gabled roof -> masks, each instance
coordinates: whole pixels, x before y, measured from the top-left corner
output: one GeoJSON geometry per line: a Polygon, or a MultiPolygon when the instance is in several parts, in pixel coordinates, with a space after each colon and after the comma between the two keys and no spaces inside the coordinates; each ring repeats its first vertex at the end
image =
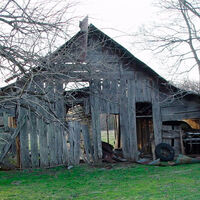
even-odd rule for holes
{"type": "MultiPolygon", "coordinates": [[[[89,39],[95,36],[96,37],[100,40],[103,46],[108,46],[108,47],[113,49],[116,50],[117,53],[123,55],[122,57],[129,60],[129,63],[134,62],[132,63],[137,63],[137,67],[153,76],[153,77],[157,78],[166,83],[169,82],[162,77],[158,74],[151,68],[137,58],[125,48],[107,35],[92,24],[91,23],[88,27],[88,39],[89,39]]],[[[59,52],[63,52],[63,50],[71,49],[81,36],[82,32],[80,31],[75,35],[68,41],[58,49],[54,52],[54,55],[58,54],[59,52]]]]}
{"type": "MultiPolygon", "coordinates": [[[[95,37],[96,38],[100,41],[101,41],[101,45],[106,46],[110,49],[114,50],[115,53],[119,55],[121,59],[125,59],[129,61],[127,62],[131,64],[136,64],[136,68],[138,68],[138,70],[143,71],[151,76],[158,81],[158,82],[163,89],[168,86],[169,88],[175,92],[179,91],[179,95],[181,90],[182,93],[188,94],[191,96],[195,95],[199,97],[200,96],[195,93],[184,91],[174,86],[158,74],[152,69],[147,65],[137,58],[125,48],[96,27],[92,24],[91,23],[88,27],[88,39],[95,37]]],[[[60,47],[52,54],[51,53],[51,58],[55,57],[61,53],[61,55],[64,55],[64,52],[67,52],[66,55],[71,56],[73,62],[73,50],[77,48],[77,44],[81,36],[82,37],[84,32],[80,31],[78,33],[73,36],[73,37],[60,47]]],[[[1,88],[2,91],[4,91],[8,88],[12,87],[15,84],[12,84],[5,87],[1,88]]]]}
{"type": "MultiPolygon", "coordinates": [[[[99,29],[92,24],[91,23],[88,27],[88,40],[91,38],[95,37],[99,39],[101,41],[101,45],[109,47],[111,49],[115,50],[115,52],[123,59],[128,59],[130,64],[135,64],[136,62],[136,66],[139,70],[143,71],[156,79],[160,85],[163,89],[167,87],[168,86],[171,90],[175,92],[179,91],[179,95],[181,93],[185,95],[186,93],[190,96],[199,96],[198,94],[191,92],[185,91],[176,87],[170,83],[165,79],[162,77],[151,68],[143,62],[137,58],[125,48],[99,29]]],[[[54,55],[59,54],[59,52],[62,52],[71,49],[76,48],[76,43],[82,35],[83,33],[84,32],[80,31],[76,34],[69,40],[54,52],[54,55]]]]}

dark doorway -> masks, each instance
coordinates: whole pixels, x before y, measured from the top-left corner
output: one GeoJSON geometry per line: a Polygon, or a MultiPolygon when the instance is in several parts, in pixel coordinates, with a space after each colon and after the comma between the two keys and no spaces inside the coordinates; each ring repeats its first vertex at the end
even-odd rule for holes
{"type": "Polygon", "coordinates": [[[151,138],[153,133],[153,129],[152,110],[152,104],[148,102],[137,102],[136,105],[136,117],[137,135],[138,149],[143,155],[151,154],[151,138]]]}

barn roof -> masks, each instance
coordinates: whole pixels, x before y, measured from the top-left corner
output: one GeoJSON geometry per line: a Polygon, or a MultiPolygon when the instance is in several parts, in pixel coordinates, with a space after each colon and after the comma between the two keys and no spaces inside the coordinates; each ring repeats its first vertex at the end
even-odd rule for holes
{"type": "MultiPolygon", "coordinates": [[[[115,50],[116,53],[122,55],[121,58],[124,59],[129,60],[129,63],[137,63],[138,70],[139,69],[145,71],[145,72],[154,77],[158,79],[163,82],[168,83],[165,79],[155,72],[155,71],[140,60],[137,58],[125,48],[99,29],[92,24],[91,23],[88,27],[88,39],[93,38],[91,37],[96,37],[100,40],[102,45],[104,46],[108,46],[110,49],[115,50]]],[[[80,30],[76,35],[75,35],[63,45],[54,52],[54,56],[55,55],[60,52],[63,52],[63,50],[74,48],[72,47],[80,37],[82,33],[80,30]]]]}
{"type": "MultiPolygon", "coordinates": [[[[101,41],[101,45],[105,47],[106,46],[110,48],[108,49],[113,49],[119,55],[121,55],[120,58],[128,60],[130,64],[136,64],[136,68],[139,70],[143,71],[151,76],[157,80],[161,88],[165,90],[166,88],[167,87],[174,92],[178,92],[179,96],[185,95],[183,96],[195,97],[199,98],[200,96],[200,95],[197,94],[191,91],[186,91],[176,87],[172,84],[162,77],[151,68],[143,62],[137,58],[129,51],[124,47],[117,42],[106,34],[92,24],[91,23],[88,27],[88,40],[91,38],[95,37],[99,39],[101,41]]],[[[78,41],[82,34],[82,32],[80,31],[76,34],[69,40],[54,52],[54,55],[59,54],[59,52],[67,51],[65,50],[67,49],[73,49],[73,45],[78,41]]]]}
{"type": "MultiPolygon", "coordinates": [[[[116,54],[120,55],[120,58],[128,60],[129,64],[133,64],[139,70],[143,71],[151,76],[157,80],[161,88],[164,89],[168,87],[175,92],[179,91],[179,95],[181,90],[182,95],[184,93],[190,96],[190,97],[194,95],[195,97],[200,96],[193,92],[190,92],[182,90],[174,86],[158,74],[151,68],[143,62],[137,58],[125,48],[103,32],[92,24],[91,23],[88,27],[88,39],[95,37],[99,39],[101,41],[101,45],[106,46],[115,51],[116,54]]],[[[69,54],[70,50],[75,48],[78,47],[74,44],[79,40],[83,33],[80,31],[76,34],[69,40],[60,47],[52,54],[51,53],[51,57],[53,57],[59,54],[62,52],[61,54],[67,50],[69,54]]],[[[1,92],[11,88],[16,84],[14,83],[12,84],[11,84],[1,88],[1,92]]],[[[73,53],[68,55],[72,56],[73,53]]]]}

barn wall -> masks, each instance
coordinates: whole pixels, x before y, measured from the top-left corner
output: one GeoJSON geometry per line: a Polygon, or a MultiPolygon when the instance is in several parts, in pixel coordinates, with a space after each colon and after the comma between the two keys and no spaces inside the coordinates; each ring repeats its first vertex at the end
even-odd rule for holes
{"type": "MultiPolygon", "coordinates": [[[[29,99],[25,96],[19,105],[19,121],[18,128],[23,120],[27,121],[22,126],[20,132],[21,154],[21,164],[22,168],[33,167],[44,167],[53,166],[65,163],[72,164],[78,164],[80,156],[80,147],[81,137],[84,138],[87,160],[92,160],[95,162],[102,158],[102,146],[101,141],[100,118],[100,113],[119,114],[120,124],[120,129],[123,154],[127,159],[135,161],[138,159],[138,142],[136,120],[137,122],[136,109],[137,103],[150,103],[152,106],[152,113],[149,117],[153,120],[154,141],[155,145],[159,144],[162,140],[161,133],[162,121],[171,120],[179,120],[191,118],[200,118],[200,104],[195,101],[184,98],[180,99],[169,99],[166,102],[165,99],[170,93],[161,94],[158,80],[154,77],[150,76],[148,72],[145,72],[138,62],[125,57],[125,55],[121,55],[119,49],[113,49],[103,45],[97,38],[89,38],[86,59],[84,65],[79,63],[78,67],[73,64],[65,64],[68,69],[68,75],[72,77],[71,82],[76,81],[79,74],[78,81],[88,81],[90,84],[90,97],[84,101],[85,109],[86,114],[91,114],[91,120],[92,134],[89,134],[89,126],[83,126],[78,122],[69,122],[67,128],[65,125],[65,110],[63,94],[63,82],[61,80],[54,80],[47,82],[39,77],[34,81],[38,84],[32,86],[31,91],[34,92],[44,93],[42,99],[35,98],[29,99]],[[48,108],[54,111],[53,116],[48,108]],[[23,104],[31,104],[24,108],[23,104]],[[37,102],[34,106],[30,102],[37,102]],[[36,117],[34,110],[38,115],[36,117]]],[[[75,45],[73,54],[80,53],[75,45]]],[[[70,58],[66,56],[65,60],[70,62],[70,58]]]]}
{"type": "Polygon", "coordinates": [[[196,118],[200,118],[200,103],[199,103],[196,101],[188,100],[183,97],[182,99],[178,100],[172,100],[172,102],[161,106],[161,110],[162,120],[165,121],[176,120],[180,120],[196,118]]]}
{"type": "Polygon", "coordinates": [[[152,80],[148,74],[140,71],[135,71],[135,66],[131,68],[131,64],[124,61],[122,57],[103,47],[96,41],[90,41],[90,45],[94,48],[88,48],[87,61],[91,63],[91,69],[97,70],[101,72],[107,72],[107,76],[98,77],[94,77],[94,79],[91,83],[91,107],[93,130],[96,135],[96,139],[97,148],[93,150],[96,151],[96,155],[101,151],[98,146],[101,139],[99,136],[100,132],[99,121],[99,114],[102,113],[119,114],[120,118],[120,124],[122,143],[122,149],[125,157],[131,160],[137,160],[138,154],[137,140],[136,119],[136,102],[148,102],[152,103],[152,107],[155,144],[161,143],[161,120],[159,100],[159,92],[156,80],[152,80]]]}

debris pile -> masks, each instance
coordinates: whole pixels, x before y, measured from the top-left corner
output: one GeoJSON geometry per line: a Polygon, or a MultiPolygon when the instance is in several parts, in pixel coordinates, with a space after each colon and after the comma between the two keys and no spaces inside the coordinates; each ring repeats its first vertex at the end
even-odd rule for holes
{"type": "Polygon", "coordinates": [[[124,162],[128,161],[124,158],[123,157],[122,150],[120,149],[115,149],[114,151],[114,147],[110,144],[105,142],[102,142],[102,147],[103,157],[102,155],[103,162],[113,163],[118,162],[124,162]]]}

